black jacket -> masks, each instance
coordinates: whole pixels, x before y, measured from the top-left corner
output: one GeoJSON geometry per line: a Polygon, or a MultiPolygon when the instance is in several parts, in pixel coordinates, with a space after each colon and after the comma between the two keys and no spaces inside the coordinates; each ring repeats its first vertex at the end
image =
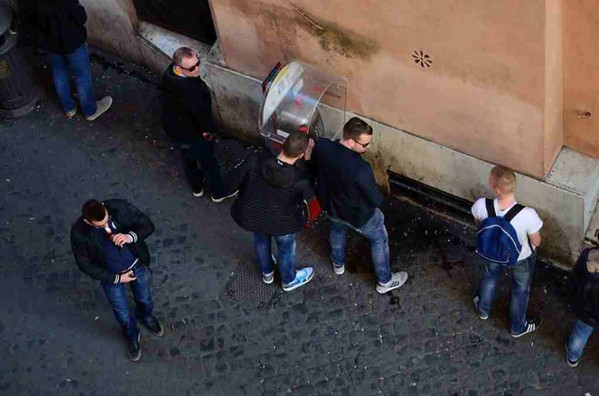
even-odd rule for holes
{"type": "Polygon", "coordinates": [[[599,273],[590,273],[587,269],[587,263],[589,254],[592,249],[586,249],[581,252],[574,269],[573,296],[572,307],[577,318],[588,324],[599,330],[599,273]]]}
{"type": "Polygon", "coordinates": [[[87,19],[87,15],[85,10],[78,0],[26,0],[22,9],[23,18],[25,22],[32,30],[33,37],[39,47],[55,54],[69,54],[86,42],[87,38],[87,32],[85,26],[87,19]]]}
{"type": "Polygon", "coordinates": [[[242,171],[242,182],[239,194],[231,209],[231,215],[238,225],[248,231],[266,233],[272,235],[284,235],[298,232],[304,227],[306,219],[303,208],[303,200],[307,200],[313,197],[314,193],[310,183],[309,173],[300,160],[294,165],[290,165],[277,160],[271,153],[265,152],[260,154],[253,154],[244,163],[242,171]]]}
{"type": "MultiPolygon", "coordinates": [[[[88,224],[80,217],[73,225],[71,231],[71,243],[76,262],[80,270],[94,279],[109,283],[119,283],[120,276],[109,271],[106,266],[102,244],[94,231],[94,227],[88,224]]],[[[121,233],[129,233],[133,238],[133,242],[126,245],[134,255],[141,263],[149,266],[150,262],[149,250],[144,240],[154,231],[154,226],[151,220],[143,213],[125,200],[117,199],[104,201],[105,207],[121,233]]]]}
{"type": "Polygon", "coordinates": [[[170,64],[162,76],[161,96],[163,129],[173,140],[180,142],[188,142],[200,139],[203,132],[213,132],[214,128],[211,107],[212,101],[209,89],[200,77],[193,78],[177,76],[173,71],[174,64],[170,64]]]}
{"type": "Polygon", "coordinates": [[[376,208],[382,204],[383,198],[376,184],[371,166],[357,153],[345,147],[338,141],[332,141],[322,137],[316,143],[312,153],[312,166],[316,168],[317,180],[317,195],[323,209],[330,215],[343,220],[358,228],[364,226],[373,215],[376,208]]]}

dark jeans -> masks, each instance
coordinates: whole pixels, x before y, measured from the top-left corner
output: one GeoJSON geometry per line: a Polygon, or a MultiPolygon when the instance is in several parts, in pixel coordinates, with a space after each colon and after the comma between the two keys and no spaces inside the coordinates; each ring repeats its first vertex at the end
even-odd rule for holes
{"type": "MultiPolygon", "coordinates": [[[[130,311],[127,299],[125,284],[121,283],[115,284],[102,283],[102,286],[116,318],[123,330],[124,335],[130,340],[136,339],[139,333],[139,328],[135,319],[130,311]]],[[[153,311],[153,305],[149,286],[150,276],[148,268],[144,265],[138,264],[133,270],[137,280],[129,283],[135,300],[137,311],[137,316],[145,322],[151,318],[153,311]]]]}
{"type": "MultiPolygon", "coordinates": [[[[510,308],[511,328],[512,333],[520,333],[525,330],[527,323],[527,318],[526,313],[529,299],[530,287],[534,272],[536,261],[536,254],[534,253],[526,259],[517,262],[512,269],[512,284],[510,308]]],[[[480,299],[478,304],[478,308],[482,314],[489,315],[495,295],[497,282],[502,276],[505,266],[491,262],[485,261],[485,269],[480,281],[479,291],[480,299]]]]}
{"type": "MultiPolygon", "coordinates": [[[[388,239],[388,234],[384,222],[384,214],[377,208],[373,215],[365,225],[356,230],[369,239],[371,247],[371,255],[376,277],[380,284],[384,284],[390,281],[392,277],[390,266],[390,261],[388,239]]],[[[329,239],[332,251],[331,257],[334,265],[345,265],[346,255],[345,249],[348,225],[332,218],[329,239]]]]}
{"type": "Polygon", "coordinates": [[[274,236],[263,233],[254,233],[254,246],[261,268],[262,274],[271,274],[274,270],[274,265],[272,253],[272,239],[274,238],[277,244],[277,264],[282,280],[283,284],[290,284],[295,278],[296,273],[295,268],[295,253],[296,249],[295,234],[290,234],[279,236],[274,236]]]}
{"type": "Polygon", "coordinates": [[[590,336],[594,331],[593,327],[580,320],[577,320],[573,328],[567,344],[567,353],[570,360],[574,361],[578,361],[582,356],[584,348],[590,336]]]}
{"type": "Polygon", "coordinates": [[[226,187],[222,170],[218,163],[214,153],[214,145],[213,141],[208,141],[204,139],[200,139],[194,142],[178,143],[178,145],[181,150],[185,174],[189,184],[194,192],[198,192],[202,190],[205,177],[207,180],[213,197],[221,197],[227,194],[226,187]]]}
{"type": "Polygon", "coordinates": [[[75,101],[71,93],[69,68],[73,72],[78,93],[78,99],[83,113],[87,118],[96,112],[97,108],[93,87],[87,43],[85,43],[70,54],[50,54],[50,58],[52,66],[53,77],[55,88],[64,111],[67,112],[75,109],[76,105],[75,101]]]}

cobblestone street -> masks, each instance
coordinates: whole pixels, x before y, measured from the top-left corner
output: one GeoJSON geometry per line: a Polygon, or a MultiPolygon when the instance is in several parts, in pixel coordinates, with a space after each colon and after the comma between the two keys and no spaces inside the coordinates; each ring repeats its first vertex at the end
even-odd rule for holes
{"type": "MultiPolygon", "coordinates": [[[[337,277],[330,266],[326,222],[301,234],[297,246],[298,266],[313,265],[317,274],[310,284],[290,293],[282,292],[278,278],[273,285],[263,285],[254,258],[251,234],[238,228],[229,215],[230,201],[215,205],[208,197],[193,198],[182,175],[179,156],[160,129],[157,76],[99,53],[92,58],[98,96],[111,93],[115,101],[111,110],[91,124],[78,115],[70,121],[63,115],[51,86],[48,68],[38,68],[47,92],[39,107],[26,118],[0,123],[0,263],[0,394],[5,395],[424,395],[487,395],[496,394],[599,395],[599,336],[592,336],[579,367],[572,369],[565,362],[564,343],[574,320],[567,308],[569,275],[539,262],[531,295],[530,312],[544,319],[539,331],[515,340],[509,335],[508,312],[509,281],[504,279],[489,320],[481,321],[473,311],[471,298],[480,273],[473,228],[426,210],[398,195],[388,200],[384,208],[391,244],[392,270],[406,270],[411,277],[404,287],[385,296],[376,293],[367,242],[356,234],[350,235],[347,274],[337,277]],[[126,357],[125,344],[100,285],[80,272],[70,250],[69,229],[80,213],[81,204],[91,197],[101,199],[119,197],[128,199],[152,218],[157,231],[147,239],[152,256],[153,292],[156,314],[165,324],[165,336],[156,339],[142,328],[142,358],[133,364],[126,357]]],[[[219,141],[220,156],[228,166],[254,149],[233,141],[219,141]]],[[[38,65],[44,60],[40,55],[32,56],[38,65]]]]}

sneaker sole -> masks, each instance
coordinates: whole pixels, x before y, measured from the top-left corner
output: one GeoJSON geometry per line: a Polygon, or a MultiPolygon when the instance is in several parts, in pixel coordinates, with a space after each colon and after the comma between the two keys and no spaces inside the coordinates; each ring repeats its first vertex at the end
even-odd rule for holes
{"type": "Polygon", "coordinates": [[[335,274],[339,275],[343,275],[345,272],[345,266],[344,266],[341,268],[340,268],[333,266],[333,267],[335,274]]]}
{"type": "Polygon", "coordinates": [[[532,333],[538,329],[536,327],[535,329],[531,331],[527,331],[519,334],[515,334],[511,333],[511,336],[514,338],[519,338],[527,334],[528,334],[532,333]]]}
{"type": "Polygon", "coordinates": [[[221,198],[217,198],[211,197],[211,200],[216,203],[219,203],[225,200],[233,197],[237,195],[238,193],[238,191],[236,191],[236,192],[227,196],[221,198]]]}
{"type": "Polygon", "coordinates": [[[310,276],[311,277],[307,278],[304,282],[298,284],[291,287],[285,288],[287,287],[283,286],[283,291],[289,292],[298,288],[305,285],[311,281],[314,275],[314,271],[310,276]]]}
{"type": "Polygon", "coordinates": [[[195,197],[202,197],[204,195],[203,191],[199,193],[193,193],[191,194],[195,197]]]}

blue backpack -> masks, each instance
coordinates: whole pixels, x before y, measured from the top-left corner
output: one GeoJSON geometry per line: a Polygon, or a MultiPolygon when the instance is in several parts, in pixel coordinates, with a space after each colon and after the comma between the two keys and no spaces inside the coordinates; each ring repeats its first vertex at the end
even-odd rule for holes
{"type": "Polygon", "coordinates": [[[486,206],[488,217],[482,221],[478,228],[477,237],[477,253],[486,260],[506,266],[511,266],[515,265],[522,250],[522,246],[519,241],[516,231],[510,222],[525,207],[519,204],[514,205],[503,217],[497,216],[494,207],[494,203],[492,199],[486,199],[486,206]]]}

